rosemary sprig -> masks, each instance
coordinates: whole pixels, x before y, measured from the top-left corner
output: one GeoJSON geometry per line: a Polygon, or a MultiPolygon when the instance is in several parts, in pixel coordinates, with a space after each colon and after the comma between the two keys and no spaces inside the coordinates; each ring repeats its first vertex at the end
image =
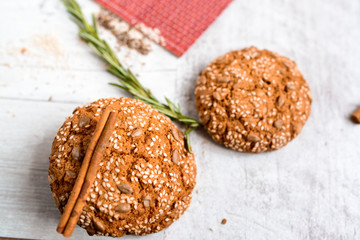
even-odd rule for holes
{"type": "Polygon", "coordinates": [[[92,24],[89,24],[85,18],[79,5],[75,0],[61,0],[70,14],[72,20],[79,26],[79,35],[81,39],[88,43],[98,56],[99,56],[109,64],[108,71],[117,77],[120,84],[110,83],[112,85],[120,88],[132,94],[135,98],[144,102],[172,119],[180,122],[185,125],[185,136],[188,150],[191,151],[190,142],[190,133],[195,129],[200,126],[200,123],[194,119],[186,116],[181,113],[180,106],[176,105],[167,98],[165,98],[166,104],[162,103],[153,95],[149,89],[144,88],[138,80],[130,70],[125,68],[120,62],[115,53],[111,48],[106,41],[99,37],[97,27],[96,17],[93,14],[92,19],[92,24]]]}

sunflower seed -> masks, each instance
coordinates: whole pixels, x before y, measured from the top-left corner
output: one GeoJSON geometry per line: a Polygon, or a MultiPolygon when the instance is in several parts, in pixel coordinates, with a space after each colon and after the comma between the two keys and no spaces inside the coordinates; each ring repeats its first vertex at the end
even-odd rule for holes
{"type": "Polygon", "coordinates": [[[115,211],[121,213],[126,213],[130,212],[131,209],[130,204],[124,203],[119,204],[116,208],[115,206],[115,211]]]}
{"type": "Polygon", "coordinates": [[[73,147],[72,151],[71,152],[72,158],[77,161],[80,159],[80,154],[81,156],[80,149],[77,147],[73,147]]]}
{"type": "Polygon", "coordinates": [[[227,62],[227,56],[225,55],[219,57],[214,61],[218,64],[228,63],[227,62]]]}
{"type": "Polygon", "coordinates": [[[288,83],[286,86],[286,89],[289,90],[296,90],[295,84],[294,86],[292,83],[288,83]]]}
{"type": "Polygon", "coordinates": [[[304,126],[300,123],[297,123],[293,125],[293,128],[294,132],[296,135],[300,133],[303,127],[304,126]]]}
{"type": "Polygon", "coordinates": [[[221,100],[221,96],[218,92],[214,92],[213,95],[214,99],[218,100],[219,102],[221,100]]]}
{"type": "Polygon", "coordinates": [[[67,175],[71,178],[76,178],[77,174],[74,172],[70,170],[68,170],[66,171],[66,175],[67,175]]]}
{"type": "Polygon", "coordinates": [[[291,69],[293,64],[291,63],[293,62],[288,61],[284,61],[283,64],[286,68],[291,69]]]}
{"type": "Polygon", "coordinates": [[[180,140],[177,129],[174,127],[172,127],[171,131],[173,136],[177,142],[178,141],[180,140]]]}
{"type": "Polygon", "coordinates": [[[203,125],[207,124],[208,123],[210,119],[210,115],[208,114],[200,116],[200,120],[203,125]]]}
{"type": "Polygon", "coordinates": [[[206,82],[206,78],[203,76],[199,76],[197,82],[200,84],[205,84],[206,82]]]}
{"type": "Polygon", "coordinates": [[[218,78],[217,81],[220,83],[226,83],[230,82],[230,78],[226,77],[220,77],[222,78],[218,78]]]}
{"type": "Polygon", "coordinates": [[[259,136],[258,138],[258,136],[253,134],[249,134],[247,137],[248,141],[253,142],[259,142],[261,140],[259,136]]]}
{"type": "Polygon", "coordinates": [[[178,160],[179,156],[178,150],[175,149],[172,153],[172,160],[174,164],[178,164],[178,160]]]}
{"type": "Polygon", "coordinates": [[[268,110],[268,108],[266,107],[264,107],[263,112],[264,115],[267,114],[268,110]]]}
{"type": "Polygon", "coordinates": [[[96,233],[94,229],[90,227],[86,228],[86,230],[89,236],[92,236],[96,233]]]}
{"type": "Polygon", "coordinates": [[[48,180],[50,184],[54,182],[55,180],[55,179],[54,175],[48,175],[48,180]]]}
{"type": "Polygon", "coordinates": [[[143,133],[144,132],[140,129],[137,129],[135,130],[131,133],[132,138],[133,137],[137,137],[142,135],[143,133]]]}
{"type": "Polygon", "coordinates": [[[90,120],[88,116],[86,115],[82,115],[80,118],[79,123],[80,124],[78,124],[80,128],[84,127],[89,124],[90,120]]]}
{"type": "Polygon", "coordinates": [[[284,97],[281,95],[280,95],[277,100],[277,105],[280,107],[284,105],[285,101],[284,97]]]}
{"type": "Polygon", "coordinates": [[[95,218],[94,217],[93,221],[95,229],[101,232],[105,232],[105,227],[100,221],[95,218]]]}
{"type": "Polygon", "coordinates": [[[133,190],[131,186],[124,184],[120,184],[118,185],[117,186],[117,187],[121,192],[126,194],[133,193],[133,190]]]}
{"type": "Polygon", "coordinates": [[[277,120],[274,122],[274,126],[277,128],[281,128],[283,124],[283,120],[279,119],[280,120],[277,120]]]}
{"type": "Polygon", "coordinates": [[[144,205],[147,209],[148,208],[151,206],[151,197],[148,195],[146,195],[144,199],[144,205]]]}
{"type": "Polygon", "coordinates": [[[51,194],[53,195],[53,198],[56,205],[58,208],[60,206],[60,202],[58,197],[57,197],[55,193],[51,194]]]}

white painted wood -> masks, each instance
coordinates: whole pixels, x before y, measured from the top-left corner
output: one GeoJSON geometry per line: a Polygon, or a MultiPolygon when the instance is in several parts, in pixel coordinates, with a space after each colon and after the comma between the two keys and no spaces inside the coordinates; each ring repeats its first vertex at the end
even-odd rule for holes
{"type": "MultiPolygon", "coordinates": [[[[351,123],[348,119],[349,114],[360,104],[360,2],[351,0],[306,0],[300,1],[280,0],[234,1],[183,57],[177,58],[156,45],[148,56],[142,56],[122,48],[119,54],[122,60],[138,74],[141,81],[160,97],[167,96],[181,104],[185,113],[197,116],[193,99],[193,91],[196,75],[214,58],[228,51],[252,45],[273,50],[294,59],[311,86],[313,97],[312,114],[302,134],[286,147],[276,152],[256,155],[237,153],[215,144],[204,130],[199,130],[191,135],[198,168],[197,185],[190,208],[180,219],[165,231],[141,238],[144,239],[360,239],[358,227],[360,223],[360,127],[351,123]],[[220,224],[222,218],[229,220],[225,226],[220,224]]],[[[77,38],[75,25],[69,21],[61,4],[58,0],[0,1],[0,170],[0,236],[39,239],[63,239],[54,231],[60,216],[53,202],[47,180],[48,158],[53,137],[66,116],[78,105],[84,104],[101,97],[129,96],[120,90],[106,84],[117,80],[105,71],[104,64],[77,38]],[[23,55],[20,50],[24,47],[28,50],[23,55]]],[[[87,14],[98,10],[96,3],[88,0],[81,0],[81,4],[87,14]]],[[[88,236],[82,229],[77,228],[72,239],[84,239],[88,236]]]]}

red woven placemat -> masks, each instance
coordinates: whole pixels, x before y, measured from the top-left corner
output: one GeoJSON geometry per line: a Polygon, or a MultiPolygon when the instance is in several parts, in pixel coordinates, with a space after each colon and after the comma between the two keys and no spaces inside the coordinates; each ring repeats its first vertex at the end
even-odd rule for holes
{"type": "Polygon", "coordinates": [[[208,27],[232,0],[95,0],[106,8],[116,14],[124,20],[135,26],[146,34],[146,29],[145,31],[140,27],[142,24],[151,29],[157,29],[158,33],[161,37],[160,44],[178,56],[182,55],[208,27]]]}

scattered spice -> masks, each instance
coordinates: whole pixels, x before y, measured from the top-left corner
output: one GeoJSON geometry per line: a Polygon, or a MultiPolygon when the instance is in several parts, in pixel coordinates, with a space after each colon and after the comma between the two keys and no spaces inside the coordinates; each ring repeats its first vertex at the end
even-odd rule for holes
{"type": "MultiPolygon", "coordinates": [[[[41,35],[35,35],[33,39],[33,46],[37,49],[41,50],[47,53],[58,57],[64,55],[64,50],[62,46],[60,44],[56,36],[48,34],[45,34],[41,35]]],[[[21,53],[23,53],[22,51],[21,49],[21,53]]]]}
{"type": "Polygon", "coordinates": [[[119,45],[122,46],[124,45],[131,49],[135,50],[141,54],[146,55],[152,50],[151,41],[146,37],[139,31],[135,28],[112,13],[105,10],[101,10],[97,16],[98,22],[101,26],[110,31],[116,38],[119,45]]]}
{"type": "Polygon", "coordinates": [[[227,219],[223,218],[225,219],[222,219],[221,224],[225,225],[227,223],[227,219]]]}
{"type": "Polygon", "coordinates": [[[351,118],[353,122],[359,124],[360,122],[360,108],[359,106],[351,116],[351,118]]]}
{"type": "Polygon", "coordinates": [[[141,23],[139,24],[138,24],[134,27],[136,28],[142,33],[150,39],[156,43],[157,43],[163,46],[167,46],[166,45],[165,39],[161,36],[161,33],[159,29],[157,28],[151,28],[146,26],[145,24],[141,23]]]}

